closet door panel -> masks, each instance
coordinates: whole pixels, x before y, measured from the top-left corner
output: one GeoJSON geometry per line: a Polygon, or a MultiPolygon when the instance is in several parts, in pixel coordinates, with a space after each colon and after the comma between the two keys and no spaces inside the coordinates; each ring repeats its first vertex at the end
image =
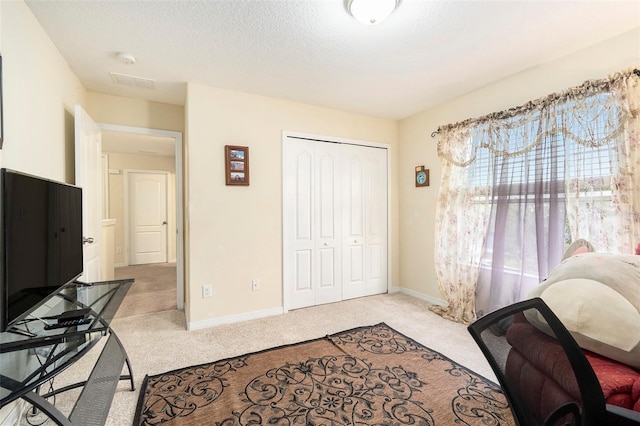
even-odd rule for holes
{"type": "Polygon", "coordinates": [[[341,198],[340,177],[340,149],[339,144],[314,142],[315,154],[315,174],[317,183],[313,190],[317,201],[316,206],[316,226],[317,232],[314,236],[317,258],[316,262],[317,268],[315,295],[315,304],[329,303],[339,301],[342,297],[342,282],[340,274],[341,266],[340,242],[341,236],[341,198]]]}
{"type": "Polygon", "coordinates": [[[286,141],[283,145],[284,160],[283,173],[284,178],[283,211],[283,222],[287,225],[283,227],[283,274],[286,304],[288,309],[294,309],[315,304],[314,283],[314,253],[313,224],[314,220],[313,177],[314,148],[312,143],[286,141]]]}
{"type": "Polygon", "coordinates": [[[350,192],[348,201],[349,219],[348,236],[352,238],[363,238],[363,218],[364,195],[363,191],[364,169],[361,158],[358,158],[356,150],[353,146],[346,150],[350,157],[348,161],[349,166],[345,172],[344,178],[346,187],[348,187],[350,192]]]}
{"type": "Polygon", "coordinates": [[[365,284],[364,263],[365,259],[364,250],[365,192],[364,194],[365,170],[364,160],[360,146],[342,145],[343,170],[342,174],[343,188],[343,236],[342,240],[344,257],[343,262],[343,299],[348,299],[365,295],[365,284]]]}
{"type": "MultiPolygon", "coordinates": [[[[349,273],[349,282],[351,283],[362,284],[364,280],[363,269],[364,271],[364,258],[363,253],[362,246],[356,245],[350,246],[349,259],[349,268],[347,272],[349,273]]],[[[359,295],[353,295],[357,297],[359,295]]]]}
{"type": "Polygon", "coordinates": [[[335,250],[332,248],[328,249],[320,249],[320,277],[319,284],[320,288],[325,289],[334,287],[336,284],[335,274],[336,270],[335,265],[335,250]]]}
{"type": "Polygon", "coordinates": [[[334,241],[339,237],[336,233],[336,227],[339,222],[339,216],[337,219],[335,214],[336,210],[336,194],[336,175],[337,171],[336,169],[337,159],[331,154],[324,152],[319,160],[318,178],[319,186],[318,190],[319,206],[319,238],[328,239],[334,241]]]}
{"type": "Polygon", "coordinates": [[[304,293],[309,292],[312,288],[312,280],[311,273],[312,269],[311,262],[312,255],[311,250],[297,250],[295,254],[296,258],[295,267],[295,274],[296,278],[295,283],[295,293],[304,293]]]}
{"type": "Polygon", "coordinates": [[[312,202],[312,178],[311,174],[312,160],[311,154],[305,151],[298,154],[296,160],[295,176],[296,194],[295,219],[296,227],[296,243],[306,245],[312,241],[312,211],[313,207],[312,202]]]}
{"type": "Polygon", "coordinates": [[[388,214],[387,205],[387,151],[382,149],[369,148],[362,154],[366,156],[365,179],[365,262],[365,294],[369,295],[387,292],[387,218],[388,214]]]}

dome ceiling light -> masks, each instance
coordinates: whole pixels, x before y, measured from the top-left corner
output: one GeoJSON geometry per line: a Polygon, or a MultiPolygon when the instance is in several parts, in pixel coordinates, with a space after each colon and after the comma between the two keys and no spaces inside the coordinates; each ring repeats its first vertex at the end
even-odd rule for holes
{"type": "Polygon", "coordinates": [[[397,7],[399,3],[399,0],[347,0],[347,9],[354,18],[360,22],[367,25],[376,25],[386,20],[397,7]]]}

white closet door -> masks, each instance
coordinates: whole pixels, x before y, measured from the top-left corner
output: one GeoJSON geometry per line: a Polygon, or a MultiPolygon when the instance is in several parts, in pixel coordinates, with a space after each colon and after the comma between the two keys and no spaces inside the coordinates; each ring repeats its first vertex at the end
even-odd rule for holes
{"type": "Polygon", "coordinates": [[[285,307],[291,309],[339,301],[342,295],[340,276],[340,210],[339,145],[312,141],[294,140],[284,140],[283,145],[283,177],[284,183],[283,206],[283,248],[285,307]]]}
{"type": "Polygon", "coordinates": [[[315,171],[316,183],[314,190],[314,198],[317,204],[314,210],[317,214],[315,220],[317,233],[315,235],[317,259],[316,277],[316,304],[330,303],[342,300],[341,267],[341,192],[340,169],[340,144],[315,142],[315,149],[316,167],[315,171]]]}
{"type": "Polygon", "coordinates": [[[387,292],[387,165],[386,150],[376,148],[352,145],[342,145],[343,213],[342,217],[343,241],[343,256],[342,269],[343,299],[382,293],[387,292]]]}

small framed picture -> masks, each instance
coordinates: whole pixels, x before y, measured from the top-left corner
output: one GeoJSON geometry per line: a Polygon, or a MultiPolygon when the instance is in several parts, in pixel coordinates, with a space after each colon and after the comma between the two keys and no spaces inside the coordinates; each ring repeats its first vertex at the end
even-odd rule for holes
{"type": "Polygon", "coordinates": [[[424,187],[429,186],[429,170],[424,168],[426,167],[424,166],[417,166],[415,169],[415,186],[418,187],[424,187]]]}
{"type": "Polygon", "coordinates": [[[247,147],[225,145],[225,163],[226,185],[240,185],[249,186],[249,148],[247,147]]]}

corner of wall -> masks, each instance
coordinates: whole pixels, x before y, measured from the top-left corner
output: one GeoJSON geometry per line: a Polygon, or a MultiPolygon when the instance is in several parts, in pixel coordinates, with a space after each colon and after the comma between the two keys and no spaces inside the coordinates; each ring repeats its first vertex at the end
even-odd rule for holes
{"type": "Polygon", "coordinates": [[[441,299],[432,297],[422,293],[412,290],[405,288],[400,288],[399,292],[416,298],[423,301],[430,303],[434,305],[447,306],[448,304],[447,302],[441,299]]]}

